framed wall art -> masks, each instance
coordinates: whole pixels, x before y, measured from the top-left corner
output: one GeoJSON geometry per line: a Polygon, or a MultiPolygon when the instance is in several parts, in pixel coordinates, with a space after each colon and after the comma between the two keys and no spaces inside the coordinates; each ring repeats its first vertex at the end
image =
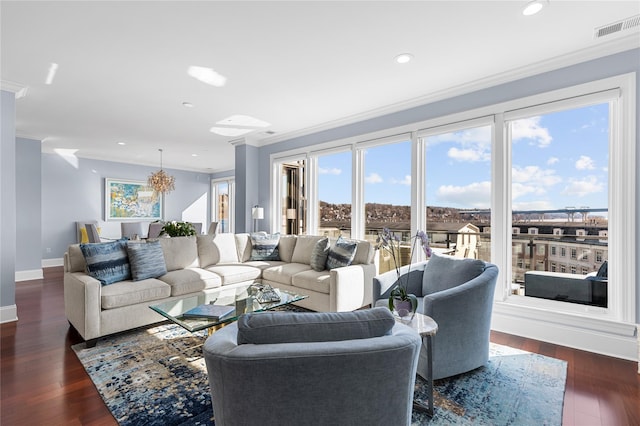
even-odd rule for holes
{"type": "Polygon", "coordinates": [[[143,181],[119,180],[117,179],[105,178],[105,220],[109,221],[112,220],[162,220],[162,194],[156,193],[143,181]]]}

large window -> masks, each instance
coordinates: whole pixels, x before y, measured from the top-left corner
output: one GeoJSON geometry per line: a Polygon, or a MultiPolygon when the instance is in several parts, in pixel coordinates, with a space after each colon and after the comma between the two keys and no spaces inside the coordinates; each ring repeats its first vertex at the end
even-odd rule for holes
{"type": "Polygon", "coordinates": [[[481,259],[487,261],[491,261],[491,161],[492,125],[485,125],[458,130],[444,129],[433,129],[423,140],[425,147],[425,180],[426,226],[433,249],[440,254],[446,254],[461,258],[481,259]]]}
{"type": "Polygon", "coordinates": [[[341,152],[323,155],[319,155],[317,159],[317,186],[318,190],[317,213],[317,229],[319,234],[337,238],[340,235],[348,238],[351,234],[352,194],[352,151],[345,151],[341,152]]]}

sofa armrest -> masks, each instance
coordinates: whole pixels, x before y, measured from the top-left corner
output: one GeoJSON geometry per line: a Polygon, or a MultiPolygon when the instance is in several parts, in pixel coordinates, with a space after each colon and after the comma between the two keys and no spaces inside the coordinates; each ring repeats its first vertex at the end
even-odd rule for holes
{"type": "Polygon", "coordinates": [[[374,264],[357,264],[333,269],[330,272],[330,311],[334,312],[349,311],[355,310],[367,305],[372,304],[372,283],[376,268],[374,264]]]}
{"type": "Polygon", "coordinates": [[[77,272],[73,273],[66,272],[64,275],[64,296],[65,314],[68,320],[78,332],[86,341],[100,336],[101,291],[101,283],[94,278],[84,273],[77,272]]]}

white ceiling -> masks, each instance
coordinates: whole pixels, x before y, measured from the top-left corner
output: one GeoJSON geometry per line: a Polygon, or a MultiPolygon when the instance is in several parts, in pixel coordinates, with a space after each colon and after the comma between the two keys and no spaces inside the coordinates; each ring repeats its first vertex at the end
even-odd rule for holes
{"type": "Polygon", "coordinates": [[[402,108],[433,97],[542,70],[542,65],[587,55],[640,47],[638,28],[594,39],[594,28],[640,14],[639,1],[552,1],[540,14],[527,18],[520,13],[526,1],[394,1],[314,2],[128,1],[40,2],[3,0],[0,4],[1,32],[1,76],[3,87],[27,86],[27,95],[16,101],[16,135],[43,140],[43,153],[68,148],[81,157],[157,166],[159,162],[158,148],[164,148],[164,167],[209,172],[234,169],[233,139],[208,132],[215,123],[235,114],[245,114],[271,123],[270,127],[254,131],[246,137],[259,145],[366,116],[402,108]],[[186,75],[191,65],[213,68],[228,79],[224,87],[209,86],[186,75]],[[392,59],[403,52],[412,52],[415,60],[402,66],[392,59]],[[51,62],[59,64],[53,84],[44,84],[51,62]],[[193,108],[182,107],[184,101],[194,104],[193,108]]]}

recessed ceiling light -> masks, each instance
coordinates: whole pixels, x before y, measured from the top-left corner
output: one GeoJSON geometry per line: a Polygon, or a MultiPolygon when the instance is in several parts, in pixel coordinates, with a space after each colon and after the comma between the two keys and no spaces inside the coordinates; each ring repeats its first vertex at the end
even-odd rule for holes
{"type": "Polygon", "coordinates": [[[187,101],[183,102],[182,101],[182,105],[186,108],[193,108],[193,104],[189,102],[185,102],[187,101]]]}
{"type": "Polygon", "coordinates": [[[214,70],[210,68],[197,66],[190,66],[187,71],[190,76],[200,81],[213,86],[218,87],[223,87],[226,83],[226,78],[218,73],[214,70]]]}
{"type": "Polygon", "coordinates": [[[194,154],[196,153],[190,155],[193,157],[198,157],[198,154],[194,154]]]}
{"type": "Polygon", "coordinates": [[[403,53],[396,56],[395,59],[396,62],[402,64],[410,62],[413,58],[413,55],[409,53],[403,53]]]}
{"type": "Polygon", "coordinates": [[[127,144],[124,142],[117,142],[117,144],[123,146],[127,144]]]}
{"type": "Polygon", "coordinates": [[[530,16],[540,12],[547,2],[542,0],[533,0],[526,4],[524,10],[523,8],[522,14],[526,16],[530,16]]]}

